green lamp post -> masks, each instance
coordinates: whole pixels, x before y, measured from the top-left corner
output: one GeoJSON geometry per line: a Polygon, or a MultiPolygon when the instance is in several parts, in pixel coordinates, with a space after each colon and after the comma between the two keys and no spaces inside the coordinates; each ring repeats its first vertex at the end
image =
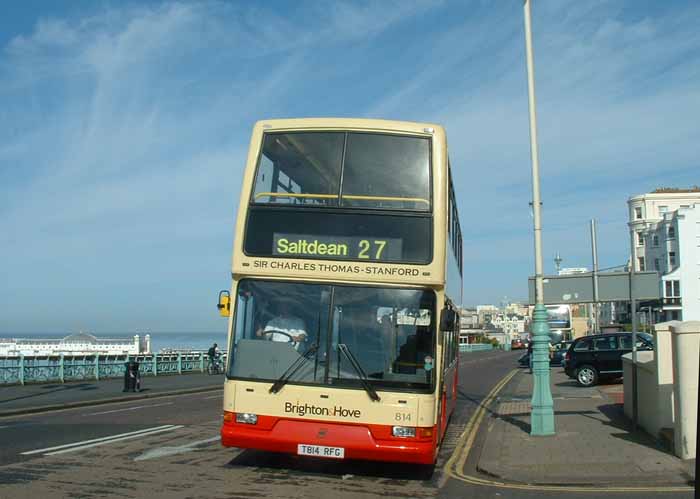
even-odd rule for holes
{"type": "Polygon", "coordinates": [[[533,345],[533,386],[531,418],[531,436],[546,436],[555,434],[553,403],[550,385],[549,350],[548,346],[550,341],[546,309],[544,305],[541,227],[539,172],[537,140],[536,109],[534,82],[534,66],[531,33],[531,24],[530,1],[524,0],[524,9],[529,109],[532,171],[534,232],[535,246],[535,306],[531,328],[533,345]]]}

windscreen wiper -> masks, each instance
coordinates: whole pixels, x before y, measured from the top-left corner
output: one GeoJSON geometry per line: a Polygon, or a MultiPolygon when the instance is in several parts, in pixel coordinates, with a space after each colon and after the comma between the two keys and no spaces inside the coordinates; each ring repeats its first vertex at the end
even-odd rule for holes
{"type": "Polygon", "coordinates": [[[314,353],[318,350],[319,346],[316,344],[310,347],[305,353],[293,362],[290,366],[273,384],[270,388],[268,393],[278,393],[281,389],[298,370],[303,366],[305,361],[314,353]]]}
{"type": "Polygon", "coordinates": [[[355,357],[352,353],[347,345],[343,343],[339,343],[337,346],[338,350],[344,354],[349,361],[351,365],[358,375],[363,387],[373,401],[379,401],[381,400],[375,389],[371,385],[368,381],[368,377],[355,357]]]}

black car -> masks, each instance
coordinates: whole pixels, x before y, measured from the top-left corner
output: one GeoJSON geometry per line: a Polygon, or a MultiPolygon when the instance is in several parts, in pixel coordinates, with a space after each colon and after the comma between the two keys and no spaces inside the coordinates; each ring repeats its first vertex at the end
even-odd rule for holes
{"type": "Polygon", "coordinates": [[[554,351],[552,357],[550,361],[550,365],[555,366],[559,366],[563,365],[563,360],[566,353],[572,341],[563,341],[554,345],[554,351]]]}
{"type": "MultiPolygon", "coordinates": [[[[563,341],[554,345],[554,350],[550,358],[550,366],[558,366],[562,365],[562,361],[565,354],[571,342],[569,341],[563,341]]],[[[525,353],[518,359],[518,363],[520,367],[529,367],[529,353],[525,353]]]]}
{"type": "MultiPolygon", "coordinates": [[[[577,380],[581,386],[594,386],[599,380],[618,378],[623,375],[622,361],[621,356],[632,351],[632,334],[628,332],[594,335],[582,337],[573,341],[565,355],[565,371],[568,376],[577,380]]],[[[653,338],[648,333],[637,333],[637,350],[653,350],[653,338]]]]}

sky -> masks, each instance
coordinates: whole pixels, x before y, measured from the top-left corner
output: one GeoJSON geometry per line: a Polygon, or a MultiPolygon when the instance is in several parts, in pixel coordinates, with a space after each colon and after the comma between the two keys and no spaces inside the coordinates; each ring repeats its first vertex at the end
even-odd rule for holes
{"type": "MultiPolygon", "coordinates": [[[[0,333],[62,332],[131,333],[142,330],[208,332],[226,329],[214,306],[219,289],[229,288],[232,240],[240,183],[252,127],[258,119],[293,117],[365,117],[441,123],[446,129],[464,240],[464,304],[473,305],[527,299],[527,277],[534,273],[529,132],[522,1],[518,0],[337,2],[232,1],[168,2],[90,1],[47,2],[37,0],[7,3],[0,21],[0,333]]],[[[559,251],[565,267],[591,266],[589,220],[597,219],[600,268],[624,264],[629,253],[626,199],[665,186],[684,187],[700,184],[700,29],[699,1],[534,0],[532,6],[541,184],[545,273],[554,273],[554,256],[559,251]]]]}

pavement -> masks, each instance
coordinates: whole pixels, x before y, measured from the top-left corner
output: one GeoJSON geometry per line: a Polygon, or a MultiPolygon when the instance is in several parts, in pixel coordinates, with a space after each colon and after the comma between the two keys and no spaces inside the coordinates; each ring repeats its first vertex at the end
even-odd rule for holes
{"type": "Polygon", "coordinates": [[[211,390],[223,390],[224,375],[212,375],[197,373],[192,374],[153,376],[142,377],[142,390],[136,393],[132,392],[123,393],[123,378],[59,383],[54,382],[41,384],[13,385],[0,387],[0,417],[59,409],[103,404],[124,401],[152,398],[211,390]]]}
{"type": "Polygon", "coordinates": [[[633,431],[629,420],[625,417],[622,402],[622,381],[585,389],[566,376],[561,368],[553,368],[550,372],[555,414],[555,437],[530,437],[530,401],[532,390],[532,375],[522,368],[504,387],[489,409],[489,415],[480,428],[486,435],[476,469],[481,473],[504,482],[536,485],[603,486],[687,486],[694,481],[694,462],[683,461],[671,454],[654,438],[640,430],[633,431]]]}

